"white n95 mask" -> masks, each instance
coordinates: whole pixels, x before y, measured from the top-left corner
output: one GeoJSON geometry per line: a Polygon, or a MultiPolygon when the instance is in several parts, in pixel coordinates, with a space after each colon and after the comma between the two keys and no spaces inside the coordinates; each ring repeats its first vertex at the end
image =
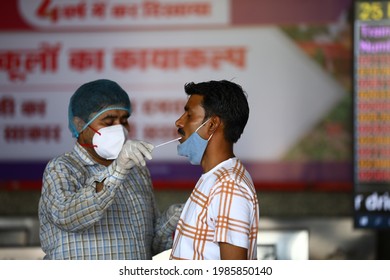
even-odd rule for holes
{"type": "Polygon", "coordinates": [[[99,129],[93,136],[92,142],[94,149],[99,156],[105,159],[109,160],[113,160],[117,158],[127,137],[127,131],[124,126],[120,125],[114,125],[99,129]]]}

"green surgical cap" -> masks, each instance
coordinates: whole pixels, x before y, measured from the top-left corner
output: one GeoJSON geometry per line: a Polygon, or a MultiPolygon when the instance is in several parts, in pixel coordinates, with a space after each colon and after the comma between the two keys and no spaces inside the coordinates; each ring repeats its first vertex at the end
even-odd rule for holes
{"type": "Polygon", "coordinates": [[[68,111],[69,128],[73,137],[78,138],[79,134],[96,118],[102,113],[108,110],[125,110],[131,113],[131,104],[128,95],[116,82],[105,79],[100,79],[87,83],[86,83],[79,87],[73,95],[70,100],[68,111]],[[78,117],[85,122],[84,126],[79,132],[74,122],[74,117],[78,117]]]}

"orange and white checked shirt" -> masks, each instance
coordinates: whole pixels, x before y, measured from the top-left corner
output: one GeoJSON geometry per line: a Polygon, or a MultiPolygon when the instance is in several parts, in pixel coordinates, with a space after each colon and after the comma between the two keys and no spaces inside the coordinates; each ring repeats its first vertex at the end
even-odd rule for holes
{"type": "Polygon", "coordinates": [[[248,259],[257,259],[257,237],[259,217],[259,207],[256,193],[252,179],[239,159],[232,158],[221,163],[208,172],[201,176],[185,205],[176,229],[172,250],[170,258],[174,260],[180,259],[201,260],[221,260],[219,242],[225,242],[230,244],[248,249],[248,259]]]}

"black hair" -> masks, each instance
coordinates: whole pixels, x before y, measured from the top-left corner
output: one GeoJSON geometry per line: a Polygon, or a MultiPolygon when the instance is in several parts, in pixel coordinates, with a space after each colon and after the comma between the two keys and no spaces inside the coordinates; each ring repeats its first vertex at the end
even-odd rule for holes
{"type": "Polygon", "coordinates": [[[232,143],[236,143],[241,136],[247,123],[249,116],[249,107],[247,99],[247,95],[240,85],[226,80],[216,81],[212,80],[212,81],[197,83],[192,82],[185,84],[184,88],[187,95],[191,95],[195,94],[203,96],[203,100],[202,105],[205,111],[205,120],[214,115],[220,117],[225,127],[224,132],[224,136],[226,140],[232,143]]]}

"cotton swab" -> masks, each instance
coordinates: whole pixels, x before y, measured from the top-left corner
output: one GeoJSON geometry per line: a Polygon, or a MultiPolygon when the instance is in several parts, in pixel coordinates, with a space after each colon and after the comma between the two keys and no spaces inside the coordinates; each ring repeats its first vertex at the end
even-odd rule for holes
{"type": "Polygon", "coordinates": [[[179,140],[182,138],[180,137],[175,139],[174,139],[160,144],[155,146],[154,148],[157,148],[168,144],[179,140]]]}

